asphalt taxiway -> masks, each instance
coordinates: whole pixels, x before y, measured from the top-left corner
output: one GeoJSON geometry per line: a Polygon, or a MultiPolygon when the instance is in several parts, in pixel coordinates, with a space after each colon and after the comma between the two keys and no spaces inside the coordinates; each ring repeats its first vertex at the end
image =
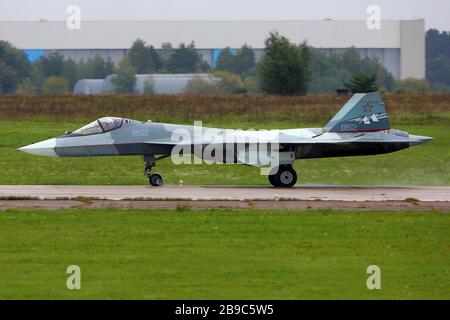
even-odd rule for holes
{"type": "Polygon", "coordinates": [[[59,208],[83,206],[88,207],[151,208],[172,208],[182,206],[197,208],[209,208],[224,207],[228,208],[287,209],[329,208],[344,209],[372,209],[395,210],[426,209],[448,210],[450,206],[450,187],[410,186],[375,187],[357,186],[309,186],[301,185],[291,189],[282,189],[260,186],[166,186],[160,187],[138,186],[117,186],[33,185],[2,185],[0,189],[0,208],[29,207],[59,208]]]}
{"type": "Polygon", "coordinates": [[[252,187],[222,186],[164,186],[160,187],[138,186],[92,186],[70,185],[1,185],[0,190],[0,198],[29,198],[43,200],[70,199],[81,197],[109,200],[223,200],[231,201],[262,200],[327,200],[340,201],[401,201],[412,199],[419,201],[450,201],[450,187],[430,187],[426,186],[408,187],[380,187],[348,186],[300,186],[289,189],[282,189],[256,186],[252,187]]]}

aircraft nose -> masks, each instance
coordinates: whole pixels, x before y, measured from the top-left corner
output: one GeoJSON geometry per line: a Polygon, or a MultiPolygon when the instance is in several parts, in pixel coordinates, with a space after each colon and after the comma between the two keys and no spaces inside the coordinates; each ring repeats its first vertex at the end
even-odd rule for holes
{"type": "Polygon", "coordinates": [[[431,137],[424,136],[410,135],[410,138],[414,139],[412,140],[414,141],[410,141],[410,146],[413,146],[425,143],[430,141],[434,139],[431,137]]]}
{"type": "Polygon", "coordinates": [[[55,151],[56,144],[56,140],[57,139],[54,138],[43,141],[20,148],[17,150],[36,155],[52,157],[53,156],[57,156],[57,155],[55,151]]]}

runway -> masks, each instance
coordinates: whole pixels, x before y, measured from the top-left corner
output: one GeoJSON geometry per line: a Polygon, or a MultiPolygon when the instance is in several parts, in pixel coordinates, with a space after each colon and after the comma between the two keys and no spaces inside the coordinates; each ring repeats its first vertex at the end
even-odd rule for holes
{"type": "Polygon", "coordinates": [[[33,199],[46,200],[84,198],[111,200],[192,200],[251,201],[286,200],[309,201],[313,200],[332,201],[403,201],[412,199],[418,201],[450,201],[450,187],[429,187],[425,186],[409,187],[375,187],[353,186],[300,186],[290,189],[284,189],[256,186],[243,187],[233,186],[166,186],[160,187],[138,186],[95,186],[61,185],[1,185],[0,190],[0,199],[33,199]]]}

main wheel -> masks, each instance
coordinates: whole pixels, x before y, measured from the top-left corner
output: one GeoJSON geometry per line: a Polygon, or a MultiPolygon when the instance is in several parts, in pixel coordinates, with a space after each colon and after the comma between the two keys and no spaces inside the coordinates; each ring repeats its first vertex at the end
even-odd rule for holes
{"type": "Polygon", "coordinates": [[[272,186],[277,187],[276,178],[276,177],[273,173],[272,175],[268,175],[269,182],[270,182],[272,186]]]}
{"type": "Polygon", "coordinates": [[[272,185],[276,187],[287,188],[293,187],[296,184],[297,180],[297,175],[294,169],[289,165],[285,165],[287,166],[283,166],[279,167],[277,172],[273,175],[269,175],[269,180],[272,185]]]}
{"type": "Polygon", "coordinates": [[[149,178],[149,181],[150,185],[157,187],[163,185],[163,179],[161,175],[157,174],[151,174],[149,178]]]}

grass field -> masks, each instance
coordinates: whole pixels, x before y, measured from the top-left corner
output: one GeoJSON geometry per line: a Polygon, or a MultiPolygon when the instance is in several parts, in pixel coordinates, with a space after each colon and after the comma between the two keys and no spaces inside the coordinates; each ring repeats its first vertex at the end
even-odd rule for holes
{"type": "MultiPolygon", "coordinates": [[[[75,158],[49,158],[30,155],[17,151],[16,148],[38,141],[61,135],[65,131],[81,127],[84,123],[52,122],[14,122],[0,122],[0,184],[147,184],[143,172],[143,162],[141,157],[75,158]]],[[[450,125],[432,123],[428,125],[399,125],[399,129],[406,130],[415,134],[431,136],[436,138],[430,143],[391,154],[365,157],[300,160],[296,162],[295,166],[300,175],[299,183],[310,184],[348,184],[393,185],[397,184],[414,185],[450,185],[450,125]]],[[[260,175],[259,169],[240,165],[189,165],[175,166],[169,158],[159,162],[155,170],[163,175],[166,183],[175,184],[182,180],[184,184],[216,184],[267,185],[267,177],[260,175]]],[[[285,121],[273,123],[258,123],[260,128],[313,127],[321,125],[316,123],[297,124],[285,121]]],[[[213,122],[206,125],[230,127],[234,125],[243,128],[249,127],[249,123],[225,123],[213,122]]]]}
{"type": "MultiPolygon", "coordinates": [[[[197,211],[180,208],[173,211],[156,210],[150,211],[107,209],[23,210],[0,211],[0,299],[25,298],[88,299],[314,299],[450,299],[450,217],[448,213],[432,212],[379,212],[211,210],[197,211]],[[69,291],[66,287],[66,268],[70,265],[81,266],[82,290],[69,291]],[[368,265],[381,266],[382,290],[367,290],[368,265]]],[[[149,95],[84,97],[74,96],[28,96],[0,95],[0,184],[146,184],[141,157],[77,158],[44,158],[19,152],[15,148],[60,135],[65,131],[75,129],[101,116],[110,115],[146,120],[191,124],[195,120],[203,120],[205,126],[262,129],[308,127],[322,127],[348,98],[331,95],[310,95],[303,97],[282,97],[234,95],[172,96],[149,95]]],[[[311,184],[384,185],[450,185],[450,95],[385,95],[392,126],[415,134],[435,137],[432,142],[392,154],[364,157],[304,160],[295,163],[300,183],[311,184]]],[[[259,174],[259,169],[238,165],[174,165],[166,158],[155,168],[169,184],[213,184],[268,185],[267,178],[259,174]]]]}
{"type": "Polygon", "coordinates": [[[69,209],[56,211],[28,211],[10,210],[0,213],[0,299],[26,298],[113,299],[123,298],[166,299],[300,299],[304,298],[335,299],[351,298],[362,299],[450,299],[450,239],[448,231],[450,227],[450,215],[441,213],[343,212],[318,211],[300,212],[268,212],[220,210],[200,211],[138,211],[69,209]],[[66,289],[66,267],[77,264],[81,269],[81,291],[66,289]],[[378,265],[381,269],[381,290],[368,290],[366,286],[366,270],[369,265],[378,265]]]}

